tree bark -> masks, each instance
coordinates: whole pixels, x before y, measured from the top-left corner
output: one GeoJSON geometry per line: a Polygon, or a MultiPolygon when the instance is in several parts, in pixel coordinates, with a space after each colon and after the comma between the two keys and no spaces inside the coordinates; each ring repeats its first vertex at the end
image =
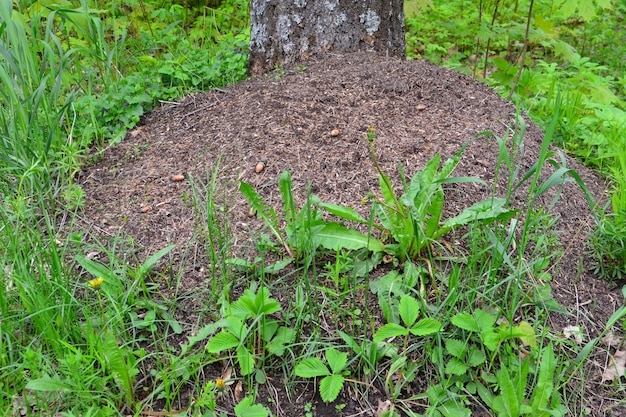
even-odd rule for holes
{"type": "Polygon", "coordinates": [[[370,49],[401,58],[405,58],[405,48],[403,0],[250,0],[251,36],[249,51],[249,72],[253,75],[264,73],[278,67],[288,67],[307,60],[311,56],[329,51],[336,52],[351,52],[370,49]]]}

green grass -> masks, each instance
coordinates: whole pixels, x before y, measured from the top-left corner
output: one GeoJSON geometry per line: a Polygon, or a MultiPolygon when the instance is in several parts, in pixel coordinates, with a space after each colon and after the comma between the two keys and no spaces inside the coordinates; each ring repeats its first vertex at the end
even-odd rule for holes
{"type": "MultiPolygon", "coordinates": [[[[564,311],[551,294],[550,280],[562,249],[550,211],[536,205],[537,197],[572,181],[585,188],[579,178],[548,145],[555,142],[614,180],[612,204],[597,215],[601,225],[592,240],[599,275],[611,280],[623,274],[624,213],[626,206],[623,61],[625,42],[614,42],[624,5],[606,2],[612,13],[580,11],[588,21],[579,25],[575,11],[553,11],[549,2],[536,2],[523,71],[516,83],[529,0],[501,6],[492,22],[493,3],[480,12],[473,1],[436,2],[407,18],[409,56],[427,58],[477,76],[513,100],[547,130],[540,158],[530,170],[522,173],[511,150],[523,151],[524,125],[518,122],[510,139],[490,137],[501,149],[496,176],[508,176],[502,215],[445,229],[467,244],[466,250],[441,245],[433,217],[444,197],[442,188],[433,187],[419,217],[407,211],[381,173],[381,196],[370,219],[359,219],[348,209],[321,203],[311,194],[304,207],[295,207],[288,173],[276,185],[283,198],[286,218],[276,219],[251,187],[242,188],[268,228],[252,240],[259,257],[249,260],[234,258],[228,214],[232,196],[223,196],[218,167],[202,179],[193,178],[190,200],[196,214],[196,239],[204,245],[209,283],[204,291],[181,292],[182,271],[169,271],[171,246],[141,260],[130,257],[134,243],[126,235],[87,245],[74,221],[84,202],[84,193],[73,180],[89,148],[101,151],[117,142],[160,100],[173,101],[186,94],[236,82],[246,76],[247,1],[233,0],[204,7],[193,3],[187,8],[173,2],[74,2],[45,8],[42,3],[0,3],[0,185],[3,197],[0,215],[0,408],[9,414],[87,416],[137,415],[156,406],[185,415],[218,415],[217,399],[231,383],[243,382],[247,395],[234,410],[237,416],[269,414],[255,393],[271,377],[293,390],[313,381],[323,400],[331,401],[349,386],[363,395],[381,391],[390,402],[387,415],[408,414],[415,403],[424,404],[427,414],[465,416],[475,407],[504,415],[584,415],[584,383],[574,387],[572,380],[589,378],[583,365],[600,339],[593,339],[582,347],[555,334],[549,323],[549,313],[564,311]],[[322,219],[324,210],[369,225],[367,235],[322,219]],[[206,305],[191,324],[177,320],[189,297],[202,298],[206,305]],[[408,227],[419,245],[412,249],[403,246],[402,227],[408,227]],[[557,174],[542,182],[538,177],[546,163],[557,168],[557,174]],[[393,254],[382,275],[371,273],[386,253],[393,254]],[[394,229],[397,246],[381,239],[380,229],[394,229]],[[188,335],[181,345],[171,341],[180,334],[188,335]],[[224,360],[232,364],[230,372],[220,372],[224,360]],[[516,195],[522,207],[510,206],[516,195]],[[343,242],[339,251],[329,241],[343,242]]],[[[606,323],[596,323],[605,332],[623,321],[623,307],[606,323]]]]}

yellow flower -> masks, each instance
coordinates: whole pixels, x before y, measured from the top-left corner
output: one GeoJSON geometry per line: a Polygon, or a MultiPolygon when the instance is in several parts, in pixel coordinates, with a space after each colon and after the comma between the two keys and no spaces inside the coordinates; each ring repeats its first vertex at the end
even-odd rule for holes
{"type": "Polygon", "coordinates": [[[374,126],[369,126],[368,130],[367,131],[367,138],[370,143],[373,143],[375,140],[375,130],[374,126]]]}
{"type": "Polygon", "coordinates": [[[223,391],[225,387],[225,382],[223,379],[219,378],[217,378],[215,382],[216,387],[218,391],[223,391]]]}
{"type": "Polygon", "coordinates": [[[103,279],[102,277],[98,277],[98,278],[88,281],[88,285],[93,288],[96,289],[98,289],[101,285],[103,283],[103,279]]]}

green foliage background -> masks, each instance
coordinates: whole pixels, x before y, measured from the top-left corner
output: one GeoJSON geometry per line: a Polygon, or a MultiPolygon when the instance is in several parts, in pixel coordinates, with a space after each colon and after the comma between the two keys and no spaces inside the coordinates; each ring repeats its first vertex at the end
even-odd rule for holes
{"type": "MultiPolygon", "coordinates": [[[[280,231],[277,217],[269,223],[282,246],[299,248],[300,276],[289,278],[294,300],[283,306],[269,295],[275,288],[266,279],[293,260],[264,266],[263,252],[282,250],[265,236],[257,244],[261,253],[253,263],[228,257],[228,223],[216,192],[216,177],[194,184],[192,203],[203,223],[198,226],[208,237],[207,258],[213,276],[205,292],[207,306],[197,323],[180,323],[175,317],[180,301],[191,295],[179,293],[181,271],[159,278],[176,297],[167,300],[149,277],[155,264],[170,262],[170,246],[141,261],[132,257],[135,241],[118,235],[109,242],[87,243],[76,223],[86,198],[73,176],[123,137],[160,101],[175,101],[187,94],[230,84],[246,78],[249,25],[248,0],[126,0],[120,1],[0,0],[0,186],[3,198],[0,213],[0,410],[33,415],[102,416],[139,413],[153,405],[191,415],[216,415],[216,399],[223,392],[226,381],[202,379],[206,363],[221,363],[225,351],[239,364],[251,393],[233,411],[238,415],[269,415],[268,408],[255,404],[254,387],[282,371],[286,385],[293,387],[297,377],[323,376],[322,398],[334,400],[346,384],[379,384],[396,407],[407,412],[410,401],[428,402],[430,415],[468,415],[470,399],[480,397],[482,403],[501,414],[563,413],[568,383],[599,340],[593,339],[583,348],[553,335],[547,323],[548,312],[561,309],[550,295],[549,274],[558,256],[558,240],[551,230],[555,220],[534,205],[530,195],[520,231],[505,223],[471,225],[472,254],[443,272],[415,264],[411,258],[378,280],[368,281],[367,243],[356,251],[322,252],[332,262],[318,269],[315,250],[305,245],[315,210],[290,206],[287,233],[280,231]],[[391,322],[381,328],[352,303],[362,295],[376,297],[391,322]],[[329,336],[310,330],[324,311],[349,326],[329,336]],[[428,391],[408,400],[402,397],[419,370],[434,376],[428,391]],[[251,285],[239,301],[230,301],[230,289],[242,278],[251,285]],[[491,299],[490,311],[475,308],[477,298],[491,299]],[[189,330],[186,342],[172,346],[170,339],[189,330]],[[520,340],[531,350],[527,359],[520,360],[520,340]],[[517,232],[522,234],[516,258],[511,256],[517,232]],[[193,407],[183,400],[182,392],[196,396],[193,407]],[[525,247],[534,247],[531,260],[523,258],[525,247]],[[529,289],[523,277],[538,277],[529,289]],[[209,338],[217,332],[227,344],[209,338]],[[389,338],[402,338],[400,347],[389,338]],[[200,345],[211,339],[208,351],[200,345]],[[513,324],[519,314],[526,320],[513,324]],[[98,262],[92,254],[105,254],[98,262]],[[135,391],[149,385],[150,392],[135,391]]],[[[624,276],[626,237],[626,76],[625,3],[607,0],[452,0],[406,0],[407,53],[410,59],[424,58],[474,76],[508,97],[548,132],[541,164],[556,155],[546,152],[550,139],[607,177],[611,184],[611,203],[597,212],[599,225],[591,243],[598,275],[613,280],[624,276]]],[[[622,306],[603,329],[607,331],[626,314],[622,306]]],[[[290,196],[290,182],[281,182],[281,195],[290,196]]],[[[504,153],[508,143],[498,138],[504,153]]]]}

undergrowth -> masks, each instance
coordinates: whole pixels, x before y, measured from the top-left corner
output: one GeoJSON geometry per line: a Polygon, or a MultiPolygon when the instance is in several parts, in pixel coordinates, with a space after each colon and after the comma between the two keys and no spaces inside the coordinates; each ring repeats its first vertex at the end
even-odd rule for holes
{"type": "MultiPolygon", "coordinates": [[[[496,175],[508,175],[509,188],[449,219],[441,219],[445,184],[479,180],[450,177],[463,152],[441,165],[437,155],[424,169],[405,179],[401,194],[379,168],[380,190],[365,197],[372,214],[364,219],[352,209],[323,202],[309,192],[304,207],[295,207],[289,172],[283,173],[278,184],[286,218],[278,218],[253,187],[241,183],[241,190],[267,228],[254,242],[258,256],[251,260],[234,257],[228,215],[229,200],[220,194],[219,170],[192,182],[197,238],[205,247],[208,284],[192,293],[181,292],[182,271],[175,271],[171,245],[141,260],[134,257],[136,243],[122,235],[105,242],[87,243],[76,221],[86,197],[74,177],[84,163],[117,142],[156,104],[241,80],[247,75],[248,1],[239,0],[206,2],[80,2],[0,2],[0,185],[3,197],[0,213],[0,409],[11,415],[117,416],[149,414],[156,407],[178,415],[224,415],[219,405],[233,391],[236,416],[266,416],[271,412],[256,394],[271,381],[279,380],[292,392],[311,380],[325,402],[336,402],[348,390],[385,399],[378,414],[466,416],[478,411],[501,415],[584,415],[583,392],[571,392],[571,380],[585,377],[584,364],[601,337],[624,318],[624,306],[617,310],[600,335],[581,348],[548,326],[551,311],[565,312],[551,294],[551,277],[561,249],[550,212],[537,204],[538,198],[570,181],[586,190],[581,180],[548,145],[554,142],[608,176],[613,182],[611,204],[594,213],[599,225],[590,242],[598,275],[614,281],[624,277],[626,158],[624,95],[624,4],[607,1],[438,2],[406,1],[408,56],[428,58],[479,78],[513,100],[547,131],[540,159],[524,173],[511,153],[523,150],[524,120],[516,117],[508,137],[490,137],[501,149],[496,175]],[[207,300],[193,324],[179,321],[181,306],[189,298],[207,300]],[[469,244],[466,252],[442,244],[440,238],[451,232],[469,244]],[[539,176],[547,163],[557,172],[543,181],[539,176]]],[[[374,129],[361,145],[369,147],[377,167],[374,129]]]]}

